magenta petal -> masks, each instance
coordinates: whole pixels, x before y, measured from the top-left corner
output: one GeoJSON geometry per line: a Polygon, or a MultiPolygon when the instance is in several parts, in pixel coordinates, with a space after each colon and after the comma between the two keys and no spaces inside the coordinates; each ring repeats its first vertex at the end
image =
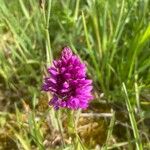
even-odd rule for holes
{"type": "Polygon", "coordinates": [[[69,47],[65,47],[62,51],[60,59],[56,60],[53,61],[53,66],[48,68],[48,70],[49,76],[45,78],[42,88],[44,91],[49,92],[53,95],[53,98],[50,100],[49,105],[52,105],[56,110],[60,108],[60,107],[64,108],[75,109],[75,110],[81,108],[81,109],[85,109],[88,107],[89,103],[93,98],[92,92],[91,92],[93,88],[92,84],[92,80],[87,79],[86,72],[86,65],[80,61],[79,57],[73,54],[70,48],[69,47]]]}
{"type": "Polygon", "coordinates": [[[54,105],[58,100],[58,98],[55,94],[52,99],[49,101],[49,105],[54,105]]]}
{"type": "Polygon", "coordinates": [[[71,74],[69,73],[65,73],[64,76],[64,78],[68,79],[71,78],[71,74]]]}
{"type": "Polygon", "coordinates": [[[58,82],[53,78],[49,78],[47,81],[51,83],[56,84],[58,82]]]}
{"type": "Polygon", "coordinates": [[[57,69],[53,67],[49,68],[48,67],[48,72],[53,76],[59,75],[58,74],[57,69]]]}
{"type": "Polygon", "coordinates": [[[69,87],[69,83],[65,82],[63,84],[63,88],[65,88],[65,89],[69,87]]]}
{"type": "Polygon", "coordinates": [[[53,63],[55,68],[56,67],[58,66],[58,61],[54,60],[53,63]]]}
{"type": "Polygon", "coordinates": [[[68,100],[67,103],[67,107],[73,109],[78,109],[79,105],[79,99],[77,98],[72,98],[68,100]]]}
{"type": "Polygon", "coordinates": [[[64,57],[66,59],[70,59],[72,55],[72,52],[70,48],[69,47],[65,47],[62,52],[62,57],[64,57]]]}
{"type": "Polygon", "coordinates": [[[62,101],[60,105],[62,107],[66,107],[66,102],[64,101],[62,101]]]}

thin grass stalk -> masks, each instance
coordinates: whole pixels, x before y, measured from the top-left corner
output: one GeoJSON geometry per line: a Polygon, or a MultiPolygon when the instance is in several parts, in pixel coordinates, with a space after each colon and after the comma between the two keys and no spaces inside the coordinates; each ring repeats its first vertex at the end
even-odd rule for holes
{"type": "Polygon", "coordinates": [[[80,0],[76,0],[76,5],[74,15],[74,23],[75,23],[78,17],[79,9],[80,0]]]}
{"type": "Polygon", "coordinates": [[[19,0],[19,1],[22,11],[27,19],[31,19],[30,18],[29,14],[24,4],[23,0],[19,0]]]}
{"type": "Polygon", "coordinates": [[[127,91],[125,84],[123,83],[122,85],[125,96],[126,105],[129,113],[129,116],[131,124],[132,127],[135,140],[136,148],[138,150],[143,150],[143,148],[140,137],[138,129],[136,120],[134,114],[132,106],[130,103],[130,102],[127,91]]]}
{"type": "Polygon", "coordinates": [[[105,144],[104,150],[107,150],[108,146],[108,143],[110,139],[112,136],[113,129],[115,124],[115,112],[112,113],[112,118],[110,122],[110,124],[108,130],[107,136],[105,144]]]}
{"type": "Polygon", "coordinates": [[[60,122],[60,118],[58,113],[60,112],[55,112],[55,115],[57,122],[59,130],[62,140],[62,147],[65,148],[65,143],[63,133],[62,124],[60,122]]]}
{"type": "Polygon", "coordinates": [[[93,52],[91,48],[91,45],[88,37],[88,33],[86,23],[85,17],[83,11],[82,14],[82,18],[84,29],[85,36],[88,49],[90,56],[93,62],[94,66],[95,67],[98,78],[98,80],[100,83],[103,91],[106,92],[105,87],[103,81],[103,79],[102,74],[98,65],[96,61],[96,59],[93,52]]]}
{"type": "Polygon", "coordinates": [[[47,62],[47,66],[50,66],[52,63],[53,58],[52,53],[51,44],[50,40],[49,25],[51,10],[51,5],[52,1],[50,0],[48,0],[48,6],[47,15],[46,13],[45,4],[44,0],[41,5],[42,6],[42,10],[44,21],[45,30],[46,42],[46,54],[47,62]]]}

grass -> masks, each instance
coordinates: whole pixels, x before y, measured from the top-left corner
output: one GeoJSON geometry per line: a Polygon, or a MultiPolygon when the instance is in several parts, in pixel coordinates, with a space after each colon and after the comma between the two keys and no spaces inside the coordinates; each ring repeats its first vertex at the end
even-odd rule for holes
{"type": "Polygon", "coordinates": [[[31,0],[26,1],[22,0],[16,0],[10,1],[0,0],[0,96],[0,132],[4,137],[0,136],[0,149],[24,149],[28,150],[33,149],[62,149],[66,150],[75,149],[140,149],[150,149],[149,125],[150,113],[149,109],[150,105],[150,22],[150,0],[91,0],[83,1],[79,0],[75,1],[65,0],[58,1],[54,0],[41,1],[31,0]],[[58,57],[62,47],[66,45],[70,46],[77,55],[87,64],[88,76],[93,80],[95,100],[90,105],[89,109],[84,112],[78,111],[74,117],[76,126],[76,136],[73,143],[72,133],[68,132],[66,123],[67,121],[65,109],[57,112],[47,106],[48,100],[51,96],[41,92],[41,87],[43,78],[47,73],[45,68],[51,64],[53,59],[58,57]],[[93,115],[88,117],[81,117],[83,113],[89,114],[93,113],[93,115]],[[106,115],[111,113],[112,119],[106,115]]]}

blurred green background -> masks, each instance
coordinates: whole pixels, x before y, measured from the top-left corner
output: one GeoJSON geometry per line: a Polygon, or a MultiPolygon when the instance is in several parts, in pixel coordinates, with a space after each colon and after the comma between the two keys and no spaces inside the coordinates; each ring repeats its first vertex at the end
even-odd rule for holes
{"type": "MultiPolygon", "coordinates": [[[[150,149],[149,137],[150,129],[150,71],[150,0],[55,0],[0,0],[0,127],[1,125],[0,134],[0,149],[24,149],[28,150],[33,149],[96,149],[112,149],[114,148],[119,149],[150,149]],[[55,126],[57,132],[65,134],[62,116],[64,115],[64,111],[60,110],[57,112],[47,107],[48,96],[40,91],[43,79],[46,74],[46,67],[51,65],[52,60],[58,57],[63,46],[67,46],[71,47],[75,54],[79,55],[82,60],[86,63],[88,77],[92,79],[94,87],[93,93],[95,98],[86,114],[91,113],[99,115],[102,113],[109,113],[113,118],[97,119],[96,121],[98,129],[94,132],[99,133],[88,138],[90,142],[86,143],[87,137],[79,133],[78,144],[66,142],[65,146],[62,148],[61,141],[70,137],[67,132],[67,137],[61,136],[58,146],[51,143],[47,147],[44,140],[51,141],[45,138],[49,133],[52,140],[55,135],[51,130],[55,126]],[[105,135],[103,140],[95,141],[94,137],[101,136],[105,135]],[[125,129],[125,134],[121,135],[115,134],[115,129],[121,132],[125,129]],[[47,116],[50,116],[52,125],[48,125],[47,116]],[[120,111],[125,121],[121,120],[120,111]],[[115,125],[119,118],[119,126],[115,125]],[[121,124],[125,125],[123,130],[121,124]]],[[[85,124],[90,123],[86,119],[85,124]]],[[[79,116],[84,112],[80,112],[79,116]]]]}

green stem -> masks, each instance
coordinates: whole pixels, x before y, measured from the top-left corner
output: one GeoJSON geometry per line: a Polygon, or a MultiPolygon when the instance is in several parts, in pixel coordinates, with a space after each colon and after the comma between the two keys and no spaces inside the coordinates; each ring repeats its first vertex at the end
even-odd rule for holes
{"type": "Polygon", "coordinates": [[[82,143],[82,142],[78,134],[76,129],[74,115],[76,112],[74,111],[69,110],[67,111],[68,121],[67,119],[68,123],[68,132],[72,139],[74,147],[75,150],[85,150],[86,149],[82,143]]]}
{"type": "Polygon", "coordinates": [[[59,120],[60,120],[58,113],[58,112],[55,113],[56,117],[58,126],[60,134],[61,134],[62,142],[63,148],[65,148],[65,144],[64,140],[63,135],[62,127],[59,120]]]}

